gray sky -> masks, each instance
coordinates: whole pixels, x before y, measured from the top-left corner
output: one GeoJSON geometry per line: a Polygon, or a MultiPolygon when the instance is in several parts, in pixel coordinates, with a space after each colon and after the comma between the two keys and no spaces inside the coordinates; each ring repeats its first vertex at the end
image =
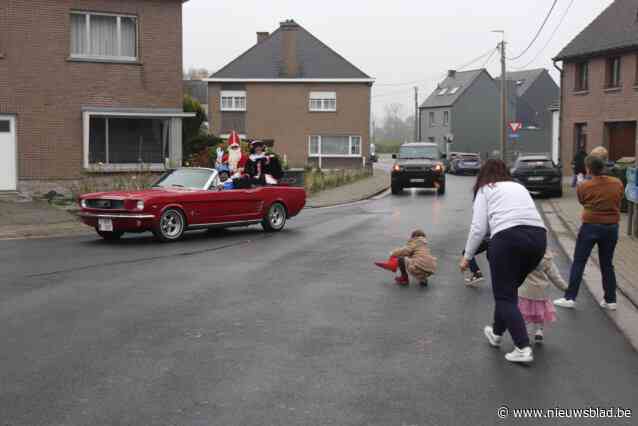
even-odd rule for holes
{"type": "MultiPolygon", "coordinates": [[[[447,71],[473,59],[497,45],[500,36],[489,31],[496,29],[506,30],[509,56],[517,55],[528,45],[554,0],[450,0],[444,1],[422,0],[365,1],[361,0],[323,0],[316,2],[293,0],[238,0],[230,1],[208,0],[191,0],[184,5],[184,67],[204,67],[215,71],[256,43],[256,31],[274,31],[281,20],[293,18],[317,37],[377,80],[373,88],[373,113],[380,119],[385,104],[397,102],[404,104],[404,113],[409,114],[413,104],[412,84],[399,86],[384,85],[418,81],[421,102],[447,71]]],[[[510,65],[522,67],[539,55],[527,68],[548,67],[556,80],[558,75],[550,59],[613,0],[575,0],[564,21],[547,47],[543,49],[571,0],[558,0],[558,4],[539,39],[525,56],[510,65]]],[[[499,58],[495,54],[487,68],[494,77],[500,75],[499,58]]],[[[486,61],[479,61],[473,68],[479,67],[486,61]]]]}

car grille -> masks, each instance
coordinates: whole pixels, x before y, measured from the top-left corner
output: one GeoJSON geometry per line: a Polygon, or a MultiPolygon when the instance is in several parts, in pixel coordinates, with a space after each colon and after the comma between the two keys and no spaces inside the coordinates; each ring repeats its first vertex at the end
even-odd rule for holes
{"type": "Polygon", "coordinates": [[[404,166],[403,169],[404,171],[409,172],[424,172],[429,170],[431,168],[424,166],[404,166]]]}
{"type": "Polygon", "coordinates": [[[106,210],[119,210],[124,209],[124,200],[106,199],[89,199],[85,201],[88,208],[106,210]]]}

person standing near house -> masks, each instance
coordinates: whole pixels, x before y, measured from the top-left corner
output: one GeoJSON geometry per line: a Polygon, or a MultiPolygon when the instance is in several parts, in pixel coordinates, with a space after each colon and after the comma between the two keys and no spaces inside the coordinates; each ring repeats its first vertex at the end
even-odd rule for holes
{"type": "Polygon", "coordinates": [[[501,345],[503,332],[509,331],[516,347],[504,357],[511,362],[533,362],[533,354],[525,322],[518,305],[518,288],[526,278],[540,263],[546,251],[547,241],[546,229],[532,198],[526,188],[513,180],[505,163],[501,160],[490,159],[481,168],[474,187],[473,218],[464,254],[459,264],[461,271],[467,270],[471,259],[475,256],[478,248],[490,231],[491,235],[488,252],[495,306],[493,325],[484,327],[484,333],[491,346],[497,347],[501,345]]]}
{"type": "Polygon", "coordinates": [[[586,174],[585,161],[587,154],[583,147],[579,147],[579,149],[575,155],[572,163],[573,169],[573,174],[572,187],[575,187],[584,180],[586,174]]]}
{"type": "Polygon", "coordinates": [[[578,200],[583,207],[582,224],[578,234],[574,254],[574,258],[570,273],[569,286],[565,293],[564,297],[554,301],[554,305],[566,308],[574,308],[586,264],[589,258],[594,245],[598,245],[599,257],[604,293],[604,299],[600,302],[600,306],[606,309],[615,310],[617,306],[616,301],[616,278],[613,263],[614,252],[619,236],[620,209],[624,191],[622,182],[615,177],[603,175],[605,168],[605,161],[600,156],[592,154],[586,158],[586,166],[587,172],[592,178],[582,183],[577,189],[578,200]]]}

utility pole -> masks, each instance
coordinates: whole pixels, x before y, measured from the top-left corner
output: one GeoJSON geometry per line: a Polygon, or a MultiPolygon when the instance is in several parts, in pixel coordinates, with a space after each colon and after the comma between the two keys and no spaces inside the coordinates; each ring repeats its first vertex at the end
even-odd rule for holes
{"type": "Polygon", "coordinates": [[[416,85],[414,88],[414,105],[415,109],[414,122],[414,141],[416,142],[420,141],[419,134],[419,122],[420,122],[419,118],[418,97],[418,88],[416,85]]]}
{"type": "Polygon", "coordinates": [[[502,34],[502,39],[498,46],[500,51],[501,59],[500,104],[500,118],[499,122],[500,128],[500,159],[507,162],[506,150],[507,150],[507,89],[506,66],[506,49],[505,32],[501,30],[497,30],[492,32],[494,32],[502,34]]]}

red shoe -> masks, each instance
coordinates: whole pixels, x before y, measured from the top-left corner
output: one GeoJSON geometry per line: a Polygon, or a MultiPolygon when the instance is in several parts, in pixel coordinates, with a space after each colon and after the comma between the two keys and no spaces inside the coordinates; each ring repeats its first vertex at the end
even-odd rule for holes
{"type": "Polygon", "coordinates": [[[408,286],[409,284],[409,278],[406,276],[401,276],[399,277],[395,277],[395,280],[396,284],[403,286],[408,286]]]}
{"type": "Polygon", "coordinates": [[[383,262],[374,262],[375,265],[383,269],[384,269],[388,270],[392,272],[396,272],[398,268],[398,258],[396,257],[390,257],[387,261],[383,262]]]}

